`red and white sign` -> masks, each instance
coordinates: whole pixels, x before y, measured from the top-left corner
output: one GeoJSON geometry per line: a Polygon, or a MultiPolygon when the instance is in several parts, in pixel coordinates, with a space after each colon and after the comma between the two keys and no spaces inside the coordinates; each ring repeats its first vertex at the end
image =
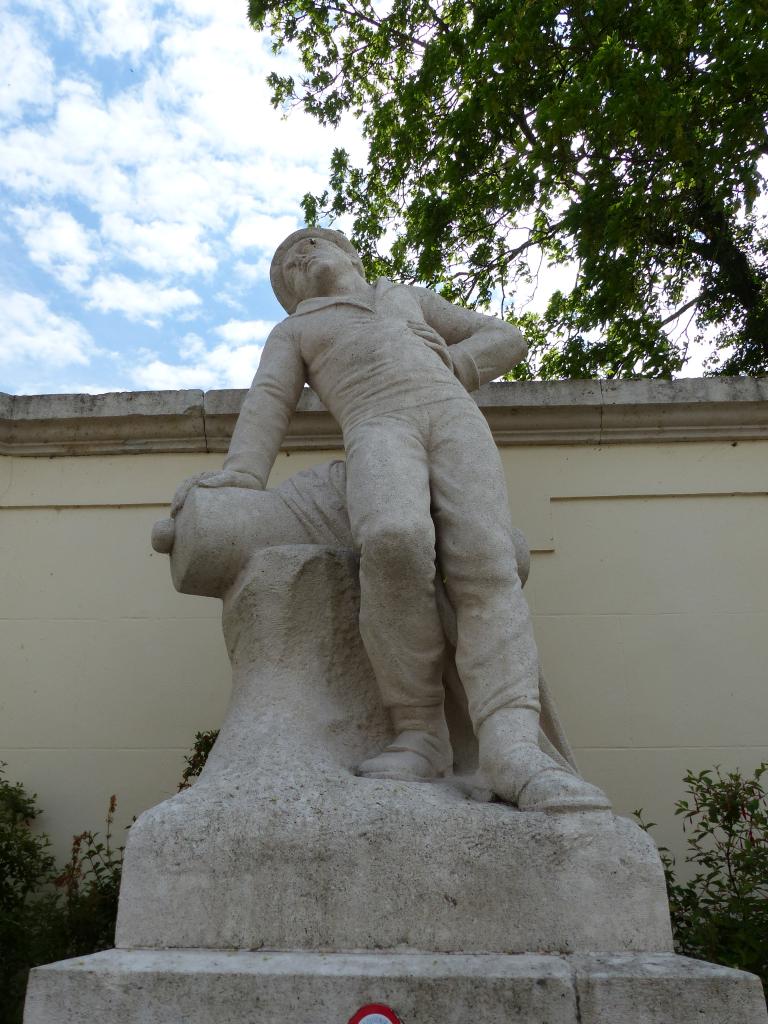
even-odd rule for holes
{"type": "Polygon", "coordinates": [[[350,1019],[348,1024],[401,1024],[400,1020],[393,1010],[388,1006],[381,1004],[367,1004],[359,1009],[350,1019]]]}

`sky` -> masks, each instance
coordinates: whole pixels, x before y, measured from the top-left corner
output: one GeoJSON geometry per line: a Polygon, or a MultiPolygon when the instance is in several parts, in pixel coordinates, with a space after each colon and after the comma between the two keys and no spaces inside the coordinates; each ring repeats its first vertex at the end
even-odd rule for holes
{"type": "MultiPolygon", "coordinates": [[[[26,394],[163,389],[248,387],[270,328],[284,315],[270,289],[268,263],[279,241],[302,224],[300,197],[326,188],[332,148],[343,145],[361,166],[367,149],[351,116],[335,133],[296,109],[287,117],[272,107],[266,77],[271,70],[301,72],[291,54],[273,55],[268,37],[249,28],[246,0],[0,0],[0,341],[0,392],[26,394]]],[[[516,296],[517,308],[542,309],[554,288],[570,290],[575,268],[543,266],[535,296],[516,296]]],[[[685,367],[685,376],[702,372],[698,355],[685,367]]]]}
{"type": "Polygon", "coordinates": [[[0,246],[0,390],[9,393],[62,393],[154,389],[248,387],[270,328],[284,315],[268,286],[269,259],[279,241],[302,224],[300,198],[326,187],[331,149],[342,144],[361,162],[365,151],[353,120],[334,134],[297,110],[287,118],[272,108],[266,74],[290,66],[291,56],[274,57],[267,38],[249,28],[244,0],[69,0],[0,2],[0,246]]]}

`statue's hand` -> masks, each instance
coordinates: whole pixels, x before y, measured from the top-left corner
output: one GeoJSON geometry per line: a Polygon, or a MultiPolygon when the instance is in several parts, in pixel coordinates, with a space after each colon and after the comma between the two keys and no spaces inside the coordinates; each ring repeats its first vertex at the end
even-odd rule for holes
{"type": "Polygon", "coordinates": [[[453,365],[446,341],[437,331],[424,321],[410,320],[407,321],[409,329],[424,341],[428,347],[432,349],[451,370],[453,365]]]}
{"type": "Polygon", "coordinates": [[[255,489],[263,489],[257,479],[250,474],[231,470],[223,470],[219,471],[206,471],[186,479],[178,488],[174,496],[171,507],[171,518],[175,517],[181,510],[190,491],[196,486],[209,488],[232,487],[255,489]]]}

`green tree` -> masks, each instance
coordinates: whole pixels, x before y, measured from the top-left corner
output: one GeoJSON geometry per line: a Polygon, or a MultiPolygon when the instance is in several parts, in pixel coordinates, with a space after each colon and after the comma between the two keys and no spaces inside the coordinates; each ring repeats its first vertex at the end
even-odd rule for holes
{"type": "Polygon", "coordinates": [[[250,0],[249,17],[255,29],[269,28],[276,51],[293,43],[307,72],[300,78],[270,75],[275,105],[299,105],[327,125],[336,125],[347,110],[360,118],[368,149],[367,168],[355,167],[344,149],[334,152],[329,191],[303,200],[308,222],[352,214],[354,237],[369,271],[427,283],[457,302],[485,305],[500,299],[504,315],[523,322],[534,345],[518,377],[668,376],[681,367],[689,339],[708,339],[717,371],[731,374],[768,372],[768,248],[758,201],[766,192],[758,161],[768,153],[768,5],[765,0],[610,0],[565,4],[533,0],[250,0]],[[556,264],[573,262],[577,277],[571,291],[555,293],[541,317],[515,309],[515,296],[535,274],[525,254],[556,264]],[[397,239],[386,257],[380,249],[384,236],[397,239]]]}

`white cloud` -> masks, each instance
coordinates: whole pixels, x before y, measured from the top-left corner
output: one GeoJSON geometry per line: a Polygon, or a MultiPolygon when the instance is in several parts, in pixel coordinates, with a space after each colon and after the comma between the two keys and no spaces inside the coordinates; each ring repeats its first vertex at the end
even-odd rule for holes
{"type": "Polygon", "coordinates": [[[132,369],[131,378],[137,386],[157,390],[188,388],[198,388],[206,390],[214,388],[245,388],[249,386],[258,365],[264,344],[217,344],[209,348],[199,336],[189,333],[178,346],[180,361],[173,363],[149,356],[145,364],[132,369]]]}
{"type": "Polygon", "coordinates": [[[250,263],[243,261],[237,261],[233,268],[237,276],[246,282],[252,283],[269,278],[269,274],[271,261],[271,256],[265,255],[254,263],[250,263]]]}
{"type": "Polygon", "coordinates": [[[290,152],[292,162],[314,163],[313,153],[328,152],[328,132],[315,121],[301,114],[289,127],[280,113],[271,107],[266,74],[279,66],[282,71],[297,70],[296,60],[287,55],[274,57],[267,33],[256,33],[248,25],[245,8],[236,0],[223,0],[195,21],[177,17],[161,44],[165,70],[165,87],[183,102],[194,122],[217,150],[233,153],[260,151],[281,157],[290,152]]]}
{"type": "Polygon", "coordinates": [[[137,282],[119,274],[98,277],[89,290],[88,306],[103,312],[117,311],[122,313],[130,320],[142,321],[156,327],[162,317],[200,304],[200,297],[192,290],[158,285],[148,281],[137,282]]]}
{"type": "Polygon", "coordinates": [[[119,255],[133,261],[148,270],[164,274],[173,273],[192,274],[215,271],[217,263],[210,245],[200,239],[201,228],[200,224],[156,220],[146,224],[139,223],[119,213],[104,216],[102,223],[102,233],[116,248],[119,255]]]}
{"type": "MultiPolygon", "coordinates": [[[[299,111],[286,120],[271,107],[265,77],[270,70],[296,71],[294,57],[272,55],[268,35],[251,30],[242,0],[167,0],[62,0],[51,7],[42,0],[24,0],[25,20],[3,20],[0,56],[12,53],[16,67],[0,100],[0,110],[35,113],[26,123],[13,124],[0,138],[0,182],[31,260],[82,300],[85,308],[121,315],[156,327],[165,320],[185,320],[205,301],[233,303],[250,282],[266,279],[272,249],[300,223],[299,200],[304,192],[324,189],[331,150],[337,144],[360,150],[357,124],[333,134],[299,111]],[[67,44],[50,50],[65,73],[56,82],[46,43],[56,32],[67,44]],[[192,291],[186,275],[201,275],[192,291]]],[[[167,380],[175,387],[197,375],[199,386],[246,386],[258,362],[263,321],[246,319],[259,313],[236,306],[236,311],[216,314],[222,322],[229,314],[243,317],[215,327],[214,341],[192,356],[147,358],[135,374],[167,380]]],[[[80,324],[60,318],[60,335],[82,340],[80,324]]]]}
{"type": "Polygon", "coordinates": [[[24,240],[30,259],[39,266],[51,274],[67,288],[75,292],[84,285],[99,257],[92,232],[86,231],[72,215],[65,211],[41,207],[31,209],[15,208],[13,212],[17,226],[24,240]]]}
{"type": "Polygon", "coordinates": [[[112,384],[106,384],[80,383],[76,381],[65,383],[57,386],[54,393],[61,393],[99,395],[131,391],[131,388],[123,384],[118,383],[112,384]]]}
{"type": "Polygon", "coordinates": [[[34,295],[17,291],[10,291],[0,296],[0,363],[40,362],[45,364],[46,369],[52,366],[61,367],[72,364],[87,365],[96,350],[92,337],[86,329],[75,320],[57,315],[50,310],[46,303],[34,295]]]}
{"type": "Polygon", "coordinates": [[[260,251],[272,253],[283,240],[300,226],[296,218],[291,216],[281,216],[275,217],[262,213],[255,213],[240,216],[229,237],[232,247],[237,251],[241,251],[247,248],[255,248],[260,251]]]}
{"type": "MultiPolygon", "coordinates": [[[[336,136],[299,111],[287,121],[271,107],[265,76],[277,63],[292,69],[292,61],[271,56],[266,35],[251,31],[240,2],[225,0],[196,21],[172,9],[163,28],[162,47],[149,50],[136,85],[105,98],[92,81],[69,78],[58,83],[56,114],[42,125],[13,131],[3,142],[0,151],[1,176],[11,188],[37,190],[46,195],[72,195],[87,203],[97,215],[118,214],[135,219],[135,210],[141,210],[141,221],[194,222],[202,233],[222,230],[231,218],[261,213],[264,238],[272,218],[286,218],[270,237],[281,235],[284,224],[295,227],[298,200],[305,191],[322,189],[326,181],[326,169],[332,145],[357,141],[357,128],[336,136]]],[[[147,4],[138,7],[135,16],[151,24],[147,4]]],[[[110,3],[88,3],[86,10],[111,9],[110,3]]]]}
{"type": "Polygon", "coordinates": [[[52,60],[34,41],[29,28],[24,22],[5,11],[0,24],[0,116],[11,119],[19,116],[25,106],[49,107],[53,100],[53,88],[54,68],[52,60]]]}
{"type": "MultiPolygon", "coordinates": [[[[65,1],[52,4],[47,0],[23,0],[25,8],[30,12],[36,11],[44,13],[46,26],[51,28],[60,36],[69,34],[73,31],[74,25],[71,12],[65,1]]],[[[7,6],[8,0],[4,0],[7,6]]]]}
{"type": "Polygon", "coordinates": [[[241,343],[255,341],[264,341],[269,333],[275,325],[274,321],[256,320],[246,321],[233,319],[215,329],[216,333],[226,341],[233,343],[241,343]]]}
{"type": "Polygon", "coordinates": [[[150,0],[77,0],[70,5],[79,22],[79,26],[83,34],[83,49],[86,54],[97,56],[119,57],[126,54],[136,57],[149,48],[153,41],[158,25],[153,16],[154,3],[150,0]]]}

